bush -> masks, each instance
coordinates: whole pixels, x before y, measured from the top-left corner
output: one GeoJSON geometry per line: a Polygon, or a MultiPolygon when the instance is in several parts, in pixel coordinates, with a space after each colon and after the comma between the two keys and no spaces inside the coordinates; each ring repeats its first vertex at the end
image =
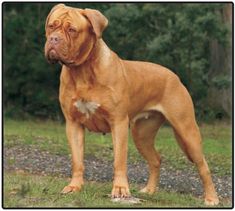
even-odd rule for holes
{"type": "MultiPolygon", "coordinates": [[[[230,76],[221,71],[220,75],[214,77],[212,82],[209,71],[211,64],[211,53],[210,44],[211,40],[216,40],[223,46],[227,45],[228,37],[229,33],[228,28],[221,18],[221,12],[226,4],[188,3],[125,3],[121,4],[113,3],[71,3],[67,5],[84,8],[88,7],[100,10],[109,18],[109,26],[104,33],[104,39],[113,50],[119,54],[121,58],[136,60],[147,60],[161,64],[171,69],[177,74],[188,89],[195,103],[196,109],[199,116],[203,116],[205,112],[203,109],[207,108],[208,88],[212,86],[217,87],[227,87],[231,86],[230,76]]],[[[45,41],[44,28],[45,20],[54,3],[3,3],[3,67],[4,109],[6,115],[15,116],[16,114],[20,116],[26,113],[30,115],[43,117],[58,118],[61,114],[58,101],[58,89],[59,85],[60,65],[52,66],[47,63],[44,57],[44,45],[45,41]]]]}

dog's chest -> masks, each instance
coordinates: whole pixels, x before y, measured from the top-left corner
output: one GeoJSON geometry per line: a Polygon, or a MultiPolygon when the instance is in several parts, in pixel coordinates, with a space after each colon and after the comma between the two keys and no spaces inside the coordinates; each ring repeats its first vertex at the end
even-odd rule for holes
{"type": "MultiPolygon", "coordinates": [[[[104,102],[103,104],[102,98],[99,93],[96,93],[96,89],[85,89],[84,87],[81,89],[76,89],[76,91],[73,95],[69,97],[67,95],[67,101],[64,101],[65,106],[66,108],[69,103],[69,115],[74,119],[79,122],[83,125],[89,130],[95,132],[99,132],[106,133],[110,132],[110,128],[108,123],[109,113],[107,108],[104,102]]],[[[66,95],[66,92],[63,94],[66,95]]]]}
{"type": "MultiPolygon", "coordinates": [[[[97,85],[90,86],[90,84],[83,83],[76,79],[77,82],[75,87],[72,78],[67,76],[68,80],[63,76],[62,81],[60,88],[60,101],[63,111],[65,115],[69,115],[73,119],[79,122],[91,131],[97,132],[101,132],[105,133],[110,132],[110,128],[108,122],[110,111],[110,105],[112,104],[110,100],[110,94],[106,87],[100,86],[99,84],[97,85]]],[[[66,72],[63,74],[67,74],[66,72]]]]}
{"type": "Polygon", "coordinates": [[[86,118],[86,119],[90,119],[93,115],[95,115],[101,105],[99,103],[91,101],[85,101],[82,99],[77,99],[73,104],[73,106],[75,106],[79,113],[83,114],[86,118]]]}
{"type": "Polygon", "coordinates": [[[109,125],[107,121],[108,117],[109,116],[107,111],[101,104],[96,102],[97,101],[92,101],[86,100],[79,98],[80,99],[73,100],[71,113],[75,119],[76,119],[82,124],[89,130],[95,132],[100,132],[105,133],[110,132],[110,128],[109,125]]]}

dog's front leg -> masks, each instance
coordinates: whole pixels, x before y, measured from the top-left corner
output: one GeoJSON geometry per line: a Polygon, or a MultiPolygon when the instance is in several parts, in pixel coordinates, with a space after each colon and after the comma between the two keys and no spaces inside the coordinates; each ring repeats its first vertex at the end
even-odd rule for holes
{"type": "Polygon", "coordinates": [[[84,182],[83,179],[84,165],[83,161],[84,151],[84,128],[78,123],[74,121],[67,120],[66,123],[66,133],[69,144],[71,149],[72,159],[72,179],[69,185],[64,187],[64,188],[61,193],[67,193],[71,192],[78,191],[80,190],[84,182]]]}
{"type": "Polygon", "coordinates": [[[117,197],[128,197],[130,194],[127,176],[127,158],[128,138],[128,129],[129,121],[128,117],[124,118],[124,119],[117,121],[114,122],[111,128],[112,132],[113,145],[114,151],[114,177],[112,193],[112,197],[116,198],[117,197]]]}

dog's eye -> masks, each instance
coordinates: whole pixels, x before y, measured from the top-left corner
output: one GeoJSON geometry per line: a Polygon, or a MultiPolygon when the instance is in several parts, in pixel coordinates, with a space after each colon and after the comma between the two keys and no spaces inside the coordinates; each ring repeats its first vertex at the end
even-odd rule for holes
{"type": "Polygon", "coordinates": [[[69,27],[68,30],[69,33],[76,33],[77,31],[75,28],[71,27],[69,27]]]}
{"type": "Polygon", "coordinates": [[[48,28],[52,30],[54,29],[54,24],[48,24],[48,28]]]}

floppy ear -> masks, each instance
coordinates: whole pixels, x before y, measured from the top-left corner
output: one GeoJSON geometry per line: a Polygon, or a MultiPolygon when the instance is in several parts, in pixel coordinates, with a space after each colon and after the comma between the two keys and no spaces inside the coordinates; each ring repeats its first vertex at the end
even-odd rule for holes
{"type": "Polygon", "coordinates": [[[63,4],[58,4],[54,6],[51,10],[46,19],[45,28],[45,30],[48,23],[48,21],[51,15],[56,9],[61,8],[66,6],[63,4]]]}
{"type": "Polygon", "coordinates": [[[84,16],[89,20],[93,28],[93,30],[97,37],[100,38],[102,37],[102,33],[107,26],[108,25],[108,21],[106,17],[100,12],[98,10],[90,9],[85,9],[83,12],[84,16]]]}

